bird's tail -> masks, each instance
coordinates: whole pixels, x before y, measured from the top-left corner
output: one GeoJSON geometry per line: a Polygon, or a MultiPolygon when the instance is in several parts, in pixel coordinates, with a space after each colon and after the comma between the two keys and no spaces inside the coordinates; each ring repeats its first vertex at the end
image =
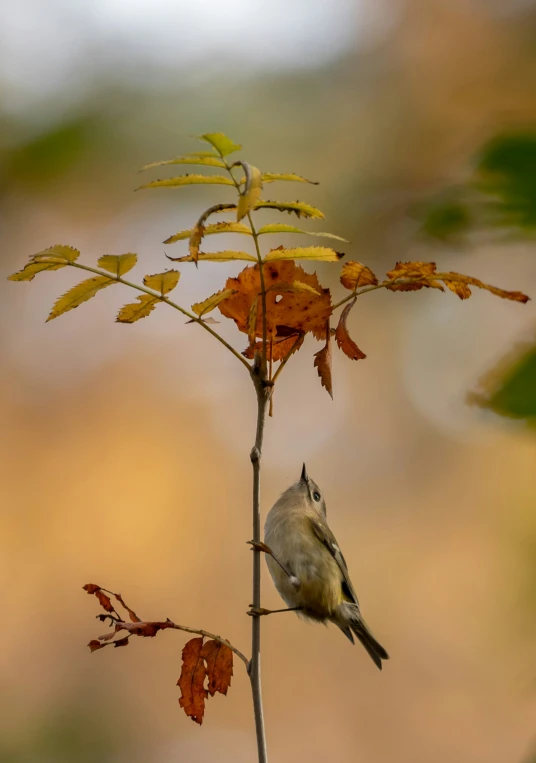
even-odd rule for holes
{"type": "Polygon", "coordinates": [[[374,637],[362,618],[358,608],[354,605],[350,608],[347,604],[346,615],[344,625],[339,624],[339,626],[351,641],[353,641],[351,634],[352,631],[364,647],[378,668],[382,670],[382,660],[389,660],[389,655],[384,648],[374,637]]]}

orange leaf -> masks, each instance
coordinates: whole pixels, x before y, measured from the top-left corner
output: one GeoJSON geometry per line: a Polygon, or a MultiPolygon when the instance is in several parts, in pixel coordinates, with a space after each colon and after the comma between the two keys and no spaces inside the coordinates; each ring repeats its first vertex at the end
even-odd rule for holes
{"type": "Polygon", "coordinates": [[[456,281],[444,280],[445,285],[461,299],[468,299],[472,293],[469,287],[465,284],[456,281]]]}
{"type": "MultiPolygon", "coordinates": [[[[289,327],[293,333],[312,332],[317,339],[325,339],[325,324],[331,312],[331,298],[329,290],[321,287],[316,274],[308,274],[292,261],[275,261],[262,265],[266,289],[266,322],[268,339],[276,339],[282,337],[278,330],[279,325],[289,327]],[[304,289],[296,289],[296,282],[309,286],[317,293],[304,289]]],[[[245,267],[236,278],[228,278],[225,288],[236,293],[218,307],[224,316],[234,320],[239,330],[252,336],[262,337],[263,327],[261,302],[259,298],[256,319],[256,323],[250,322],[252,306],[261,291],[259,265],[245,267]]]]}
{"type": "Polygon", "coordinates": [[[208,691],[211,696],[214,696],[216,692],[226,695],[231,682],[231,678],[233,674],[233,654],[230,648],[220,642],[213,640],[209,640],[204,645],[201,652],[202,656],[205,660],[208,679],[208,691]]]}
{"type": "Polygon", "coordinates": [[[361,263],[354,261],[347,261],[341,270],[340,282],[346,288],[353,291],[360,287],[368,285],[378,285],[378,280],[373,271],[361,263]]]}
{"type": "Polygon", "coordinates": [[[332,379],[332,364],[331,341],[331,334],[328,321],[326,328],[326,342],[324,347],[314,355],[315,358],[314,365],[317,369],[323,387],[325,387],[333,400],[332,379]]]}
{"type": "MultiPolygon", "coordinates": [[[[303,343],[305,335],[302,331],[289,337],[276,338],[267,349],[267,354],[269,359],[271,351],[272,362],[276,362],[282,360],[299,349],[303,343]]],[[[249,359],[253,359],[256,351],[262,352],[262,342],[258,341],[248,347],[242,354],[249,359]]]]}
{"type": "Polygon", "coordinates": [[[348,331],[346,322],[349,314],[355,303],[355,299],[346,306],[341,314],[337,328],[335,332],[335,338],[339,347],[350,359],[355,360],[363,359],[367,356],[362,352],[351,338],[348,331]]]}
{"type": "Polygon", "coordinates": [[[181,690],[180,705],[184,710],[187,716],[200,725],[202,724],[205,707],[205,703],[208,693],[204,686],[205,678],[207,674],[204,660],[202,655],[203,643],[203,637],[194,638],[187,642],[182,651],[182,665],[181,674],[177,684],[181,690]]]}
{"type": "Polygon", "coordinates": [[[443,286],[436,280],[429,279],[436,273],[436,264],[429,262],[412,261],[410,262],[397,262],[394,269],[386,273],[389,280],[395,280],[401,278],[416,279],[411,282],[389,285],[385,287],[391,290],[408,291],[414,291],[423,288],[435,288],[443,290],[443,286]],[[422,280],[418,279],[422,276],[422,280]]]}

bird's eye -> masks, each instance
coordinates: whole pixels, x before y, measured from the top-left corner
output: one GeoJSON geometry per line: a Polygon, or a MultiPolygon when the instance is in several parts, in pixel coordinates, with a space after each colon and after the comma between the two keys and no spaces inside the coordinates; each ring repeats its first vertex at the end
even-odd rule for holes
{"type": "Polygon", "coordinates": [[[313,493],[313,497],[315,501],[319,502],[321,497],[319,493],[319,492],[316,491],[313,493]]]}

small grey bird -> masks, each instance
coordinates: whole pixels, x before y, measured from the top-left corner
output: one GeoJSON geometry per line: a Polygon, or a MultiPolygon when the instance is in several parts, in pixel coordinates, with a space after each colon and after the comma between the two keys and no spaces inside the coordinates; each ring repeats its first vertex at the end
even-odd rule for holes
{"type": "Polygon", "coordinates": [[[268,514],[265,525],[266,561],[276,588],[290,609],[302,616],[318,622],[331,622],[338,626],[349,640],[354,643],[352,632],[363,645],[377,667],[381,670],[383,660],[389,659],[387,652],[373,636],[362,618],[358,600],[350,578],[346,562],[326,519],[326,504],[316,483],[309,478],[304,463],[300,480],[285,491],[276,502],[268,514]]]}

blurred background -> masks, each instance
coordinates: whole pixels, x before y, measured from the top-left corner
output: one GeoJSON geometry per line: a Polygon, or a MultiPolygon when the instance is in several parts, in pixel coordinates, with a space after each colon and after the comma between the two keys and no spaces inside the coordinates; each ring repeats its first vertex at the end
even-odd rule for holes
{"type": "MultiPolygon", "coordinates": [[[[244,146],[242,157],[270,172],[293,171],[321,182],[319,186],[270,185],[265,197],[306,200],[326,210],[327,222],[303,224],[348,238],[347,258],[363,261],[381,275],[398,260],[423,259],[535,297],[536,273],[530,214],[505,221],[505,211],[535,209],[532,129],[536,123],[536,3],[529,0],[270,0],[47,0],[0,2],[0,237],[4,277],[23,266],[28,256],[58,242],[76,246],[90,265],[103,253],[138,252],[137,278],[169,266],[164,254],[185,254],[186,242],[164,247],[162,240],[191,224],[205,207],[230,195],[219,187],[134,192],[140,165],[203,147],[191,136],[222,130],[244,146]],[[506,184],[512,198],[482,206],[483,148],[503,133],[522,130],[527,151],[508,165],[527,182],[506,184]]],[[[320,386],[311,356],[320,346],[310,337],[281,377],[266,435],[263,482],[263,517],[281,491],[298,478],[303,460],[327,498],[331,524],[343,547],[367,620],[392,657],[380,675],[361,648],[352,649],[340,633],[284,615],[263,620],[263,678],[270,761],[317,761],[533,763],[536,753],[536,440],[530,417],[535,415],[535,301],[523,307],[480,291],[464,303],[450,293],[374,293],[359,300],[348,325],[368,359],[354,364],[338,352],[334,359],[334,403],[320,386]],[[516,346],[532,374],[520,384],[530,401],[514,420],[466,402],[483,375],[516,346]]],[[[250,450],[254,434],[255,399],[244,369],[205,334],[161,305],[150,318],[130,326],[113,323],[117,309],[134,296],[120,286],[46,326],[50,305],[78,277],[69,268],[20,285],[1,279],[0,565],[3,619],[0,656],[0,761],[7,763],[78,763],[253,761],[255,744],[249,684],[239,663],[228,696],[210,699],[202,729],[188,720],[178,706],[182,635],[171,632],[91,655],[85,643],[106,631],[82,585],[90,581],[117,591],[146,619],[167,618],[220,633],[249,653],[250,551],[250,450]]],[[[241,267],[235,264],[184,266],[175,298],[187,306],[213,292],[241,267]]],[[[342,292],[334,265],[315,268],[324,284],[342,292]]],[[[245,340],[225,318],[218,329],[240,350],[245,340]]],[[[263,605],[275,608],[280,600],[264,574],[263,605]]]]}

